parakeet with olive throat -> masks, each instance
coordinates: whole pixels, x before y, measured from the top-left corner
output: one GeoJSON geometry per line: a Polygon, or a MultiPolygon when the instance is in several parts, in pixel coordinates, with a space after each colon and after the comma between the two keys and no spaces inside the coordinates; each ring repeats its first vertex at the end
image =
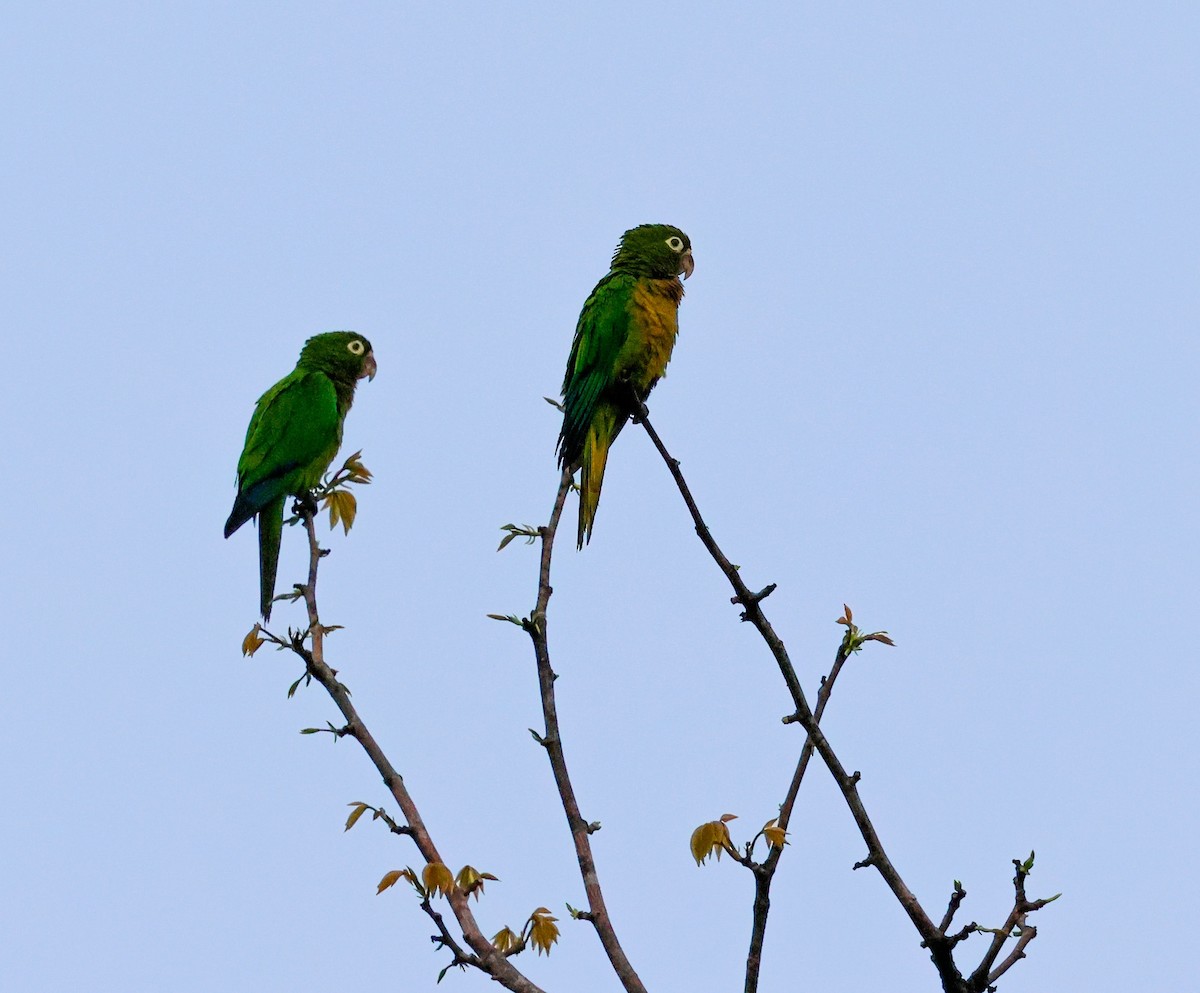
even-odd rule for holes
{"type": "Polygon", "coordinates": [[[284,505],[289,497],[305,498],[320,482],[341,445],[343,424],[352,403],[358,379],[374,377],[377,366],[370,341],[353,331],[336,331],[316,335],[305,342],[295,369],[260,397],[251,418],[237,469],[237,496],[223,531],[226,539],[252,517],[257,517],[260,573],[260,611],[264,620],[270,619],[280,547],[284,505]]]}
{"type": "Polygon", "coordinates": [[[693,273],[694,264],[689,237],[676,227],[662,224],[644,224],[624,232],[614,255],[609,273],[600,280],[584,304],[578,320],[562,388],[564,417],[557,448],[560,468],[581,469],[577,547],[590,541],[610,446],[631,415],[637,414],[656,382],[664,375],[678,332],[677,310],[684,293],[680,273],[685,279],[693,273]]]}

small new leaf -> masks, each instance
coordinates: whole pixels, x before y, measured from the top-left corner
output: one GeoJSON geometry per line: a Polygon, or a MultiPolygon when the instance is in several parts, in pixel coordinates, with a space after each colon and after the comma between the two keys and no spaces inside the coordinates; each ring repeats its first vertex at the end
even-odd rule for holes
{"type": "Polygon", "coordinates": [[[499,621],[506,621],[524,629],[525,629],[525,620],[514,615],[502,615],[488,613],[486,617],[499,621]]]}
{"type": "Polygon", "coordinates": [[[528,922],[530,926],[529,939],[536,949],[539,955],[543,953],[549,955],[552,945],[559,939],[559,930],[556,924],[557,918],[553,917],[548,909],[544,907],[539,907],[531,915],[528,922]]]}
{"type": "Polygon", "coordinates": [[[718,861],[725,850],[732,850],[733,845],[724,819],[701,824],[693,833],[690,840],[691,853],[697,864],[701,866],[709,856],[715,854],[718,861]]]}
{"type": "Polygon", "coordinates": [[[455,881],[457,885],[468,897],[473,894],[478,898],[484,891],[484,884],[485,880],[499,881],[497,877],[490,873],[481,873],[471,866],[466,864],[460,871],[455,881]]]}
{"type": "Polygon", "coordinates": [[[1035,857],[1034,851],[1031,851],[1031,853],[1027,860],[1021,865],[1022,872],[1029,875],[1034,865],[1035,857]]]}
{"type": "Polygon", "coordinates": [[[422,880],[425,890],[432,895],[448,895],[453,889],[455,884],[453,875],[447,866],[439,862],[433,862],[426,865],[422,871],[422,880]]]}
{"type": "Polygon", "coordinates": [[[258,649],[266,640],[259,635],[260,625],[256,623],[249,633],[244,638],[242,644],[242,650],[243,656],[253,656],[258,649]]]}
{"type": "Polygon", "coordinates": [[[357,511],[357,500],[353,493],[347,490],[335,490],[325,495],[324,504],[330,511],[330,529],[332,530],[340,521],[346,535],[353,525],[357,511]]]}
{"type": "Polygon", "coordinates": [[[515,537],[524,537],[527,544],[532,544],[540,535],[540,529],[531,525],[516,525],[511,523],[501,526],[500,530],[508,532],[499,545],[497,551],[503,550],[515,537]]]}
{"type": "Polygon", "coordinates": [[[348,805],[354,808],[348,817],[343,831],[349,831],[367,810],[372,809],[367,804],[360,802],[353,802],[348,805]]]}
{"type": "Polygon", "coordinates": [[[364,485],[369,484],[373,474],[360,461],[362,453],[360,450],[349,457],[343,465],[343,470],[348,476],[347,482],[355,483],[364,485]]]}
{"type": "Polygon", "coordinates": [[[402,870],[394,870],[386,874],[378,884],[377,895],[393,885],[400,879],[405,879],[410,883],[421,898],[426,897],[426,891],[422,886],[415,872],[409,867],[402,870]]]}
{"type": "Polygon", "coordinates": [[[786,839],[787,833],[779,824],[777,819],[771,819],[762,829],[762,833],[769,845],[773,848],[781,848],[788,843],[786,839]]]}
{"type": "Polygon", "coordinates": [[[521,940],[519,936],[508,927],[506,926],[491,939],[493,946],[502,953],[506,954],[517,948],[520,944],[521,940]]]}
{"type": "Polygon", "coordinates": [[[385,874],[380,881],[377,887],[377,896],[385,890],[391,887],[404,876],[410,870],[392,870],[385,874]]]}

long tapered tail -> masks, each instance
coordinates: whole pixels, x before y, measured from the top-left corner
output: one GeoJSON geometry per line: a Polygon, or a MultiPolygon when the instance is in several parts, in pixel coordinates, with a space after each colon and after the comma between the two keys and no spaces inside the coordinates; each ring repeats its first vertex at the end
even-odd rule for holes
{"type": "Polygon", "coordinates": [[[586,437],[581,462],[580,494],[577,547],[581,549],[585,543],[590,541],[602,486],[610,445],[622,428],[628,415],[611,404],[603,404],[597,407],[586,437]]]}
{"type": "Polygon", "coordinates": [[[260,570],[260,611],[264,621],[269,621],[274,594],[281,540],[283,511],[285,498],[281,497],[268,504],[259,512],[257,521],[258,527],[260,570]]]}

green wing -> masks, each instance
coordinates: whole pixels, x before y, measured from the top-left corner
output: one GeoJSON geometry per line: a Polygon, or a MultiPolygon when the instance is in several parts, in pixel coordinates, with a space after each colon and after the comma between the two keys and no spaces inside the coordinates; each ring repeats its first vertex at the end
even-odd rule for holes
{"type": "Polygon", "coordinates": [[[599,282],[582,308],[569,357],[562,390],[563,395],[564,419],[559,440],[559,462],[562,467],[576,466],[582,457],[587,434],[604,394],[619,382],[618,360],[631,331],[631,301],[636,278],[624,273],[611,273],[599,282]]]}
{"type": "Polygon", "coordinates": [[[226,538],[266,506],[290,494],[296,494],[316,486],[340,445],[341,421],[334,384],[323,372],[296,369],[264,394],[258,401],[248,429],[244,448],[238,463],[238,496],[225,528],[226,538]]]}

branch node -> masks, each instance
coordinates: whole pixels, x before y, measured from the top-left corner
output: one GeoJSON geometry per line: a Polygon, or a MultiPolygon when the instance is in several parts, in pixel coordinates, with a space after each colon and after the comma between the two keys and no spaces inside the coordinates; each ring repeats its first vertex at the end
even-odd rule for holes
{"type": "Polygon", "coordinates": [[[731,603],[742,604],[748,607],[752,607],[756,606],[763,600],[770,596],[777,588],[777,584],[771,583],[756,593],[739,594],[731,598],[731,603]]]}
{"type": "Polygon", "coordinates": [[[862,860],[855,863],[851,868],[855,870],[877,865],[877,860],[874,853],[870,853],[862,860]]]}
{"type": "Polygon", "coordinates": [[[974,922],[966,926],[953,936],[948,936],[947,941],[950,947],[952,947],[965,939],[971,934],[978,930],[978,924],[974,922]]]}

